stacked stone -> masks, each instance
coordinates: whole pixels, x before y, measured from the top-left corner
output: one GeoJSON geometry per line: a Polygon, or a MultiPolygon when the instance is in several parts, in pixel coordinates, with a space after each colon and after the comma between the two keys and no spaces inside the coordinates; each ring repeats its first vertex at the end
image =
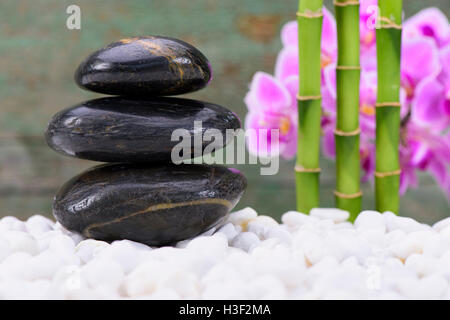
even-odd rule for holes
{"type": "MultiPolygon", "coordinates": [[[[209,83],[212,73],[209,62],[201,52],[185,42],[171,38],[150,36],[123,39],[93,53],[78,67],[74,78],[80,87],[96,92],[115,96],[87,101],[59,112],[51,119],[46,132],[47,143],[54,150],[65,155],[95,161],[112,163],[94,167],[74,177],[63,186],[54,198],[53,215],[66,228],[90,238],[109,241],[127,239],[155,246],[165,245],[193,237],[219,225],[239,200],[246,187],[246,178],[237,170],[215,165],[173,164],[171,160],[172,150],[180,141],[172,141],[172,132],[177,129],[186,129],[194,146],[194,137],[200,135],[193,122],[201,121],[202,134],[209,129],[219,130],[226,138],[226,129],[240,129],[240,121],[233,112],[216,104],[188,99],[163,97],[191,92],[201,89],[209,83]]],[[[196,154],[186,152],[181,158],[190,160],[196,154]]],[[[222,144],[215,144],[216,151],[231,141],[224,140],[222,144]]],[[[203,153],[209,142],[202,142],[203,153]]]]}

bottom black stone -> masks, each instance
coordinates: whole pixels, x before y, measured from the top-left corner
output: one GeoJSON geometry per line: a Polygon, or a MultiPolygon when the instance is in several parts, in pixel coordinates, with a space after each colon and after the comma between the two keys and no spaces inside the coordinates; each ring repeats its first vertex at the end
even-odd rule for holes
{"type": "Polygon", "coordinates": [[[151,165],[109,164],[95,167],[73,178],[64,185],[55,197],[53,207],[53,213],[57,220],[66,228],[90,238],[108,241],[127,239],[144,243],[153,246],[166,245],[196,236],[221,223],[242,196],[246,186],[246,178],[236,170],[220,166],[190,165],[151,165]]]}

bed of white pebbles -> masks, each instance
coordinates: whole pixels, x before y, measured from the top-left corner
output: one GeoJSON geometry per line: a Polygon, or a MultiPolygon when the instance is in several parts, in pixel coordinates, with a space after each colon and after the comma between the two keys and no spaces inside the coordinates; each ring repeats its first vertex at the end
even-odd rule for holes
{"type": "Polygon", "coordinates": [[[432,226],[421,224],[410,218],[398,217],[389,212],[382,214],[372,211],[363,211],[354,224],[346,222],[348,213],[335,209],[314,209],[309,216],[295,212],[284,213],[281,225],[268,216],[260,216],[250,207],[230,215],[227,223],[213,234],[207,234],[178,243],[176,247],[153,248],[127,240],[109,243],[86,239],[65,230],[57,223],[38,215],[34,216],[23,222],[13,217],[5,217],[0,220],[0,299],[111,299],[126,298],[149,299],[385,299],[450,299],[450,217],[432,226]]]}

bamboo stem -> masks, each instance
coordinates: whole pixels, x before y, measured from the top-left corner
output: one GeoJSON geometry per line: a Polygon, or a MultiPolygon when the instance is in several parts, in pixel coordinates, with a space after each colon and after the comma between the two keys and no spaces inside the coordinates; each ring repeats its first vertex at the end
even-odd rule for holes
{"type": "Polygon", "coordinates": [[[319,165],[321,120],[321,40],[323,15],[322,12],[323,0],[299,0],[299,6],[297,15],[299,46],[299,83],[298,106],[299,127],[298,130],[298,150],[296,166],[296,187],[297,209],[299,212],[308,213],[311,209],[319,206],[319,176],[320,172],[319,165]]]}
{"type": "Polygon", "coordinates": [[[360,75],[360,61],[359,1],[335,0],[335,6],[338,40],[338,59],[336,71],[337,101],[337,120],[335,133],[336,151],[336,188],[335,197],[337,207],[350,212],[350,220],[354,220],[361,210],[361,203],[362,195],[360,187],[359,122],[359,97],[360,75]]]}
{"type": "Polygon", "coordinates": [[[402,0],[379,0],[379,20],[376,33],[377,41],[378,87],[376,115],[376,168],[375,181],[376,207],[379,212],[390,211],[398,214],[399,208],[399,178],[400,170],[398,149],[399,145],[400,121],[400,110],[399,105],[401,46],[402,0]]]}

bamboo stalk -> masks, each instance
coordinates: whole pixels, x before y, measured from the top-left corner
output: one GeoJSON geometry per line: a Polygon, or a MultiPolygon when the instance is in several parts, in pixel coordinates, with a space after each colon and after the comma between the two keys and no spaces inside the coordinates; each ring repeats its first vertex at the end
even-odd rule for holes
{"type": "Polygon", "coordinates": [[[335,197],[337,207],[350,212],[350,220],[354,220],[361,210],[361,204],[362,194],[360,190],[360,186],[359,123],[359,97],[360,75],[360,42],[359,19],[359,1],[349,0],[335,0],[335,6],[338,40],[338,60],[336,69],[337,103],[337,120],[335,133],[336,153],[336,188],[335,197]]]}
{"type": "Polygon", "coordinates": [[[299,6],[297,15],[299,47],[299,83],[298,106],[299,127],[298,128],[298,150],[296,166],[296,187],[297,209],[299,212],[308,213],[311,209],[319,206],[319,178],[320,170],[319,166],[321,119],[321,41],[323,14],[322,12],[323,0],[299,0],[299,6]]]}
{"type": "Polygon", "coordinates": [[[376,115],[376,166],[375,181],[376,207],[379,212],[390,211],[398,214],[399,208],[399,178],[400,170],[398,149],[399,145],[400,117],[400,105],[399,101],[400,81],[402,7],[402,0],[379,0],[379,21],[376,32],[377,42],[378,88],[376,115]]]}

